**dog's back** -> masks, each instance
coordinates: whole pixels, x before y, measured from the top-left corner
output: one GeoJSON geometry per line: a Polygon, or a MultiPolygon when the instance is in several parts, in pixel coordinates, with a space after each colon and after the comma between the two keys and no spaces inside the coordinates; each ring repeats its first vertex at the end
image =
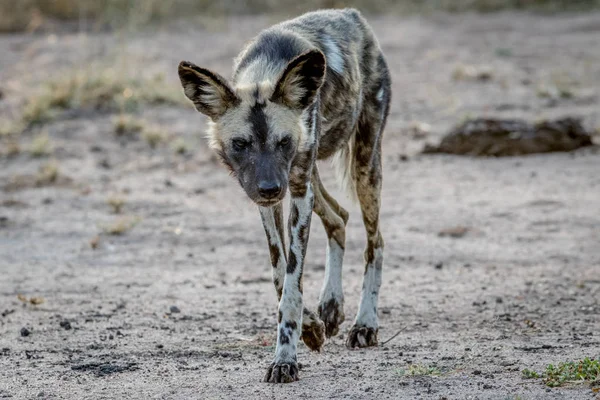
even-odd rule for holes
{"type": "Polygon", "coordinates": [[[244,87],[263,82],[275,82],[288,63],[299,55],[316,48],[323,52],[327,61],[327,69],[324,83],[320,91],[321,110],[323,123],[319,146],[318,158],[322,159],[330,156],[350,142],[350,138],[356,130],[365,99],[374,98],[389,100],[389,88],[390,82],[386,64],[376,39],[370,28],[359,12],[353,9],[325,10],[308,13],[298,18],[284,22],[267,29],[250,42],[235,60],[233,81],[234,87],[244,87]]]}

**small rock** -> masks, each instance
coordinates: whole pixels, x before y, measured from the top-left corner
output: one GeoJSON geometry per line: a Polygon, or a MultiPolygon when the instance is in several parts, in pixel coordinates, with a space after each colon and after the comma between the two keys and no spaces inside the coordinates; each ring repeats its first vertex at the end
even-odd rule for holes
{"type": "Polygon", "coordinates": [[[483,372],[479,370],[475,370],[474,372],[473,370],[473,375],[481,375],[482,373],[483,372]]]}
{"type": "Polygon", "coordinates": [[[441,237],[461,238],[465,236],[470,230],[470,228],[469,227],[461,226],[455,226],[457,227],[452,227],[444,229],[438,232],[438,236],[441,237]]]}
{"type": "Polygon", "coordinates": [[[179,313],[181,312],[179,308],[178,307],[173,305],[173,306],[170,307],[170,312],[173,313],[179,313]]]}
{"type": "Polygon", "coordinates": [[[434,265],[435,269],[441,270],[443,267],[443,262],[438,262],[434,265]]]}
{"type": "Polygon", "coordinates": [[[22,327],[20,331],[20,335],[23,337],[25,337],[29,336],[31,332],[26,327],[22,327]]]}
{"type": "Polygon", "coordinates": [[[64,320],[60,322],[60,326],[66,330],[71,330],[72,328],[72,327],[69,321],[65,320],[64,320]]]}
{"type": "Polygon", "coordinates": [[[98,162],[98,166],[103,168],[106,169],[111,169],[112,166],[111,165],[108,159],[104,158],[98,162]]]}

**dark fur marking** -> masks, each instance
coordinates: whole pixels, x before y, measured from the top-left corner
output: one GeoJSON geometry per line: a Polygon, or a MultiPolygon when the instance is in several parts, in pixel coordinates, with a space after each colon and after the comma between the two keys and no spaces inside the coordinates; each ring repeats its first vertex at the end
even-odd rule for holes
{"type": "Polygon", "coordinates": [[[281,328],[280,331],[280,341],[279,339],[280,344],[289,344],[290,340],[289,336],[285,333],[284,328],[281,328]]]}
{"type": "Polygon", "coordinates": [[[295,330],[297,329],[297,323],[294,321],[286,321],[284,325],[285,327],[290,329],[295,330]]]}
{"type": "Polygon", "coordinates": [[[282,319],[282,313],[279,309],[278,314],[278,323],[281,323],[282,319]]]}
{"type": "Polygon", "coordinates": [[[297,259],[295,253],[292,251],[290,251],[289,258],[287,266],[287,272],[288,274],[292,274],[295,272],[297,264],[297,259]]]}
{"type": "Polygon", "coordinates": [[[325,331],[323,322],[313,313],[305,309],[304,314],[302,329],[301,339],[310,350],[319,352],[325,341],[325,331]],[[307,317],[307,314],[310,314],[310,317],[307,317]],[[310,320],[310,323],[307,323],[307,320],[310,320]]]}
{"type": "Polygon", "coordinates": [[[275,209],[275,216],[274,214],[276,228],[278,232],[280,240],[282,244],[282,247],[285,248],[285,241],[284,230],[283,215],[281,209],[281,205],[277,205],[275,209]]]}
{"type": "Polygon", "coordinates": [[[309,228],[307,224],[305,224],[300,226],[299,231],[299,237],[300,243],[302,248],[306,248],[306,246],[308,241],[309,231],[308,227],[309,228]]]}
{"type": "Polygon", "coordinates": [[[276,268],[279,262],[280,256],[279,247],[275,244],[270,244],[269,246],[271,261],[273,267],[276,268]]]}
{"type": "Polygon", "coordinates": [[[304,197],[306,194],[308,184],[310,181],[310,176],[312,172],[312,165],[314,162],[314,158],[315,152],[311,148],[310,150],[296,155],[293,163],[294,167],[299,169],[303,172],[294,175],[290,177],[289,184],[290,192],[293,197],[304,197]]]}
{"type": "Polygon", "coordinates": [[[325,303],[326,304],[319,305],[318,310],[319,316],[325,325],[326,331],[326,336],[331,337],[337,335],[340,326],[345,319],[345,315],[343,309],[335,298],[332,298],[325,303]]]}
{"type": "Polygon", "coordinates": [[[303,293],[303,275],[302,273],[298,275],[298,279],[297,283],[300,293],[303,293]]]}
{"type": "Polygon", "coordinates": [[[251,106],[248,117],[248,121],[251,125],[253,134],[260,144],[264,144],[267,139],[269,131],[269,126],[267,121],[267,117],[264,111],[265,104],[256,103],[252,108],[251,106]]]}
{"type": "Polygon", "coordinates": [[[292,226],[297,226],[299,221],[299,211],[296,205],[294,204],[293,204],[291,209],[289,218],[289,222],[291,225],[292,226]]]}

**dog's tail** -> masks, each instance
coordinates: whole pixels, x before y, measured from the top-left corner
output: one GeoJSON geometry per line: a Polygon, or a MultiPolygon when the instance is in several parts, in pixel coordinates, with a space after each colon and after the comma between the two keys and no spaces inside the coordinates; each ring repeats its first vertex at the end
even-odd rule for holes
{"type": "Polygon", "coordinates": [[[335,168],[338,179],[342,189],[352,201],[356,202],[358,201],[355,184],[355,158],[354,154],[355,144],[355,135],[352,136],[346,145],[341,148],[333,157],[332,162],[335,168]]]}

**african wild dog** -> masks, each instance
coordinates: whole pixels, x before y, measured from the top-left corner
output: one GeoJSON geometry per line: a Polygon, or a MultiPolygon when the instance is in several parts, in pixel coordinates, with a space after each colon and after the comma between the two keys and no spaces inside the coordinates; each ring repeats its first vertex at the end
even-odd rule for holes
{"type": "Polygon", "coordinates": [[[367,234],[366,263],[361,299],[357,316],[347,338],[347,347],[364,347],[376,345],[378,329],[377,306],[383,258],[383,241],[379,226],[380,193],[382,183],[381,142],[390,102],[390,77],[386,63],[374,34],[358,11],[351,9],[312,12],[266,29],[250,42],[236,59],[231,83],[215,73],[185,61],[180,63],[178,72],[186,95],[200,112],[210,117],[209,134],[210,144],[237,179],[247,194],[258,206],[268,241],[273,272],[273,280],[279,300],[277,343],[275,357],[265,376],[267,382],[290,382],[298,379],[297,344],[300,337],[309,348],[319,351],[326,337],[335,336],[345,317],[343,309],[342,269],[348,213],[328,193],[321,182],[315,161],[336,155],[344,183],[358,197],[367,234]],[[318,316],[302,306],[302,275],[312,211],[321,218],[328,237],[325,277],[319,301],[318,316]],[[291,198],[288,231],[290,246],[286,253],[283,215],[281,201],[289,188],[291,198]]]}

